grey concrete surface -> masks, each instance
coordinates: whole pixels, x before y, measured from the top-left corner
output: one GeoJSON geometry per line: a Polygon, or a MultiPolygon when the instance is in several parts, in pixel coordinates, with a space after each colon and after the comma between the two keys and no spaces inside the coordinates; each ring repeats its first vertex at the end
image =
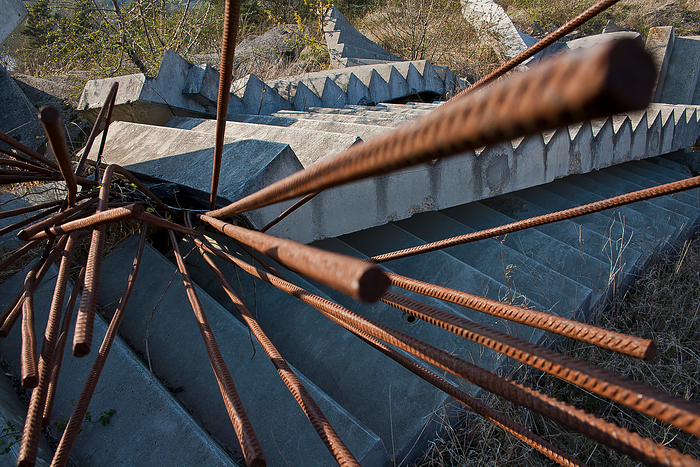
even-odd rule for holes
{"type": "MultiPolygon", "coordinates": [[[[3,110],[0,114],[0,130],[25,145],[36,150],[44,143],[45,135],[37,116],[37,110],[21,90],[4,67],[0,66],[0,100],[3,110]]],[[[0,148],[11,149],[4,143],[0,143],[0,148]]]]}
{"type": "Polygon", "coordinates": [[[696,104],[693,98],[700,71],[700,39],[691,37],[676,37],[673,46],[673,50],[670,58],[663,88],[659,98],[661,102],[673,104],[690,103],[696,104]]]}
{"type": "MultiPolygon", "coordinates": [[[[147,246],[139,275],[132,294],[133,308],[125,316],[120,329],[121,335],[142,354],[148,355],[155,374],[176,390],[175,396],[225,449],[240,453],[238,445],[180,276],[175,266],[153,248],[147,246]]],[[[333,465],[333,458],[282,381],[268,357],[243,324],[199,287],[195,288],[239,395],[270,465],[333,465]]],[[[383,445],[376,436],[325,395],[312,383],[307,388],[324,412],[333,427],[358,459],[372,465],[384,465],[387,460],[383,445]]],[[[121,280],[127,276],[136,241],[132,238],[104,259],[102,265],[104,279],[100,291],[100,303],[111,311],[121,292],[121,280]]],[[[257,308],[251,306],[251,311],[257,314],[262,327],[290,363],[306,365],[311,361],[285,351],[286,346],[272,331],[268,319],[262,314],[273,314],[278,327],[291,328],[293,321],[279,321],[277,313],[279,306],[270,306],[261,294],[257,308]]],[[[348,364],[347,353],[340,352],[338,357],[348,364]]],[[[331,358],[316,347],[317,357],[331,358]]],[[[329,338],[327,345],[336,346],[340,341],[329,338]]],[[[298,331],[294,335],[296,343],[303,342],[298,331]]],[[[198,255],[195,251],[188,259],[192,263],[198,255]]],[[[318,379],[305,372],[306,378],[318,379]]],[[[303,328],[310,338],[309,328],[303,328]]],[[[309,324],[299,320],[296,324],[309,324]]],[[[246,295],[247,303],[252,295],[246,295]]]]}
{"type": "Polygon", "coordinates": [[[3,13],[3,20],[0,24],[0,44],[2,44],[9,35],[13,33],[16,28],[24,21],[28,13],[27,8],[21,0],[2,0],[0,3],[0,9],[3,13]]]}
{"type": "MultiPolygon", "coordinates": [[[[121,466],[126,465],[218,465],[232,466],[236,465],[174,399],[118,336],[114,342],[89,408],[95,423],[83,423],[71,455],[72,459],[79,465],[121,466]],[[116,410],[107,427],[96,421],[107,410],[116,410]]],[[[85,379],[90,372],[94,358],[107,328],[106,324],[98,314],[95,318],[93,350],[89,356],[79,359],[70,354],[72,331],[69,339],[59,381],[52,420],[62,421],[72,413],[74,401],[78,399],[85,379]]],[[[36,331],[39,352],[56,280],[57,269],[54,265],[35,294],[36,331]]],[[[20,375],[21,335],[19,321],[7,337],[0,341],[0,351],[15,375],[20,375]]],[[[27,268],[1,285],[0,306],[6,307],[22,287],[27,268]]],[[[121,295],[128,273],[120,276],[102,275],[113,280],[121,295]]],[[[125,315],[137,312],[137,301],[132,298],[125,315]]],[[[133,256],[123,263],[130,270],[133,256]]],[[[71,290],[69,286],[66,296],[66,302],[71,290]]]]}

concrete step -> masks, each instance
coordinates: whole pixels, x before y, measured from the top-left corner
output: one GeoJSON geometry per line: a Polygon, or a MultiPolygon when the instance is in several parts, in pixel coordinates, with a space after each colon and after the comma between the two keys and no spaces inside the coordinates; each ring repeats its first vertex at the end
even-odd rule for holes
{"type": "MultiPolygon", "coordinates": [[[[595,232],[584,232],[574,223],[561,223],[513,233],[506,236],[503,240],[504,244],[580,284],[583,291],[570,291],[584,300],[578,308],[585,312],[591,304],[586,299],[590,293],[595,300],[607,287],[609,265],[605,265],[600,258],[601,252],[591,241],[587,241],[590,237],[595,238],[595,232]]],[[[508,223],[542,213],[541,208],[526,202],[512,195],[503,195],[483,202],[473,203],[441,211],[446,215],[476,230],[481,230],[508,223]]],[[[603,239],[596,239],[596,245],[602,244],[603,239]]]]}
{"type": "MultiPolygon", "coordinates": [[[[441,250],[417,256],[390,261],[384,265],[393,272],[427,282],[437,284],[496,300],[507,297],[508,289],[476,268],[470,266],[441,250]]],[[[340,240],[367,256],[372,256],[424,243],[421,239],[392,224],[377,227],[339,237],[340,240]]],[[[473,320],[519,336],[519,337],[530,340],[535,333],[533,329],[495,319],[487,315],[472,313],[469,317],[473,320]]],[[[515,295],[507,298],[509,302],[521,305],[529,303],[527,297],[515,295]]],[[[455,310],[459,313],[465,313],[464,309],[443,305],[440,307],[455,310]]],[[[586,291],[585,287],[580,288],[586,291]]]]}
{"type": "Polygon", "coordinates": [[[273,113],[274,116],[300,119],[328,121],[361,124],[366,124],[390,127],[394,127],[411,120],[408,116],[399,119],[395,119],[380,115],[375,116],[371,115],[365,116],[361,116],[345,114],[325,114],[306,111],[292,111],[282,110],[273,113]]]}
{"type": "MultiPolygon", "coordinates": [[[[223,402],[179,274],[174,265],[154,249],[147,246],[132,297],[133,307],[125,316],[120,331],[121,335],[148,360],[155,374],[175,390],[177,398],[228,452],[241,453],[223,402]]],[[[197,292],[242,401],[266,456],[269,465],[332,465],[334,461],[262,349],[241,323],[203,290],[197,287],[197,292]]],[[[359,460],[370,465],[381,465],[387,460],[384,448],[379,439],[315,386],[307,383],[307,388],[339,435],[359,460]]],[[[121,246],[103,260],[103,283],[100,289],[100,303],[110,311],[122,289],[110,279],[126,275],[127,261],[136,245],[133,239],[121,246]]],[[[251,306],[251,311],[259,315],[262,327],[270,333],[263,318],[264,312],[276,313],[277,308],[266,307],[261,299],[258,308],[251,306]]],[[[285,356],[285,349],[271,332],[270,337],[285,356]]],[[[296,360],[291,356],[288,362],[295,364],[296,360]]]]}
{"type": "MultiPolygon", "coordinates": [[[[667,173],[663,172],[664,168],[656,166],[646,161],[637,161],[640,163],[631,164],[627,164],[617,169],[621,171],[641,177],[645,180],[652,182],[657,185],[678,181],[689,177],[681,173],[670,171],[667,173]]],[[[694,189],[692,190],[687,190],[681,193],[682,199],[696,208],[700,208],[700,189],[694,189]]],[[[679,194],[674,194],[669,197],[674,200],[679,194]]]]}
{"type": "MultiPolygon", "coordinates": [[[[375,350],[324,316],[317,310],[264,282],[255,279],[226,262],[216,260],[222,270],[283,356],[330,397],[382,439],[392,459],[399,465],[406,456],[413,458],[421,452],[416,445],[417,440],[430,437],[437,429],[432,423],[432,414],[449,398],[438,390],[415,376],[391,360],[383,357],[375,350]]],[[[187,260],[193,279],[233,314],[237,313],[199,254],[194,252],[187,260]]],[[[210,238],[247,262],[251,259],[226,238],[216,234],[206,234],[210,238]]],[[[318,295],[326,296],[305,279],[284,270],[285,277],[295,284],[318,295]]],[[[401,313],[397,310],[389,317],[381,317],[372,309],[369,317],[388,320],[402,330],[415,327],[400,322],[401,313]]],[[[190,242],[182,242],[183,254],[191,248],[190,242]]],[[[293,439],[295,431],[291,429],[285,433],[293,439]]],[[[290,465],[318,465],[314,463],[290,463],[290,465]]],[[[250,345],[247,336],[241,345],[250,345]]],[[[461,350],[455,345],[454,351],[461,350]]]]}
{"type": "MultiPolygon", "coordinates": [[[[314,130],[248,123],[232,122],[228,121],[226,125],[226,137],[232,141],[240,141],[251,139],[287,144],[294,152],[304,168],[323,158],[342,152],[355,144],[362,141],[359,136],[339,133],[331,133],[314,130]]],[[[169,121],[175,123],[176,128],[196,131],[213,136],[216,132],[216,121],[208,119],[187,119],[180,117],[169,121]]],[[[174,127],[171,122],[167,126],[174,127]]]]}
{"type": "MultiPolygon", "coordinates": [[[[450,248],[443,251],[482,272],[501,284],[499,295],[501,299],[512,290],[538,304],[542,310],[562,315],[572,310],[576,310],[587,297],[588,289],[553,270],[505,245],[494,239],[465,244],[450,248]],[[503,290],[510,291],[503,294],[503,290]]],[[[431,242],[454,236],[470,233],[474,230],[440,213],[422,213],[394,224],[427,242],[431,242]]]]}
{"type": "Polygon", "coordinates": [[[673,43],[672,50],[663,88],[660,95],[660,102],[675,104],[695,104],[700,103],[700,95],[696,101],[694,96],[700,70],[700,40],[692,37],[676,37],[673,43]]]}
{"type": "Polygon", "coordinates": [[[364,116],[372,116],[383,115],[388,118],[392,118],[396,116],[400,118],[410,117],[411,119],[426,115],[431,111],[424,109],[417,109],[412,106],[398,105],[388,106],[384,104],[378,104],[374,106],[358,105],[347,105],[342,108],[313,107],[308,109],[309,112],[328,114],[338,114],[364,116]]]}
{"type": "MultiPolygon", "coordinates": [[[[388,127],[384,126],[343,122],[325,121],[261,115],[253,115],[238,114],[226,116],[229,121],[234,121],[294,128],[352,135],[358,135],[364,142],[378,135],[389,131],[388,127]]],[[[174,117],[166,124],[169,126],[178,121],[181,117],[174,117]]]]}
{"type": "MultiPolygon", "coordinates": [[[[102,412],[116,410],[107,426],[97,423],[83,423],[70,457],[79,465],[115,466],[120,465],[218,465],[235,466],[231,459],[191,417],[118,336],[114,342],[88,410],[96,421],[102,412]]],[[[93,353],[79,360],[70,354],[71,331],[60,375],[52,417],[53,421],[63,421],[72,414],[74,401],[78,400],[84,382],[90,372],[93,361],[107,328],[103,319],[98,314],[95,318],[93,353]]],[[[35,309],[35,328],[39,352],[56,281],[57,268],[53,266],[34,295],[35,309]]],[[[21,342],[20,323],[16,323],[7,338],[0,340],[0,352],[16,376],[20,375],[20,362],[21,342]]],[[[0,305],[4,309],[22,286],[29,266],[3,284],[0,305]]],[[[109,276],[118,286],[120,295],[125,286],[127,274],[109,276]]],[[[137,312],[138,303],[133,296],[125,313],[127,317],[137,312]]],[[[131,269],[132,255],[124,263],[123,269],[131,269]]],[[[66,294],[66,302],[71,292],[70,284],[66,294]]],[[[53,435],[61,436],[54,428],[53,435]]],[[[139,277],[147,273],[142,270],[139,277]]]]}

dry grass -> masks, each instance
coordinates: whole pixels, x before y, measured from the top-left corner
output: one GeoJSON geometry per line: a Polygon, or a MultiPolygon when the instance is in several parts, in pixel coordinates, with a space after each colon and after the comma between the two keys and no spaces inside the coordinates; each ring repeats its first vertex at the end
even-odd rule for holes
{"type": "MultiPolygon", "coordinates": [[[[616,299],[609,310],[595,321],[604,328],[652,339],[658,344],[658,355],[653,361],[645,362],[605,351],[580,343],[564,342],[558,350],[636,380],[641,381],[700,404],[700,257],[700,234],[676,251],[669,251],[639,279],[625,295],[616,299]]],[[[447,429],[442,438],[434,441],[417,466],[533,466],[554,465],[550,461],[482,419],[466,413],[457,427],[447,429]]],[[[628,409],[594,396],[548,375],[521,367],[511,376],[543,392],[687,454],[700,458],[700,440],[628,409]]],[[[537,415],[493,396],[486,396],[485,402],[526,426],[539,435],[590,465],[612,465],[631,466],[637,463],[576,433],[572,433],[537,415]]]]}

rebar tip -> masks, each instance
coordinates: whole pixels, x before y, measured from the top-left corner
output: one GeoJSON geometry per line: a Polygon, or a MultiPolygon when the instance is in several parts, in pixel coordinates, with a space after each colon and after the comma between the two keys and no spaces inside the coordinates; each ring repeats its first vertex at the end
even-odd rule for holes
{"type": "Polygon", "coordinates": [[[25,389],[32,389],[37,387],[38,383],[38,376],[35,374],[31,375],[29,375],[22,378],[21,382],[21,386],[25,389]]]}
{"type": "Polygon", "coordinates": [[[81,358],[86,356],[90,353],[91,349],[91,345],[89,343],[81,342],[79,343],[74,343],[73,348],[73,355],[77,358],[81,358]]]}
{"type": "Polygon", "coordinates": [[[370,267],[361,275],[359,282],[359,296],[360,300],[370,303],[375,302],[389,289],[390,283],[389,277],[378,267],[374,266],[375,267],[370,267]]]}
{"type": "Polygon", "coordinates": [[[657,353],[657,348],[656,343],[652,340],[648,341],[650,342],[644,353],[642,357],[642,359],[646,361],[654,359],[657,353]]]}

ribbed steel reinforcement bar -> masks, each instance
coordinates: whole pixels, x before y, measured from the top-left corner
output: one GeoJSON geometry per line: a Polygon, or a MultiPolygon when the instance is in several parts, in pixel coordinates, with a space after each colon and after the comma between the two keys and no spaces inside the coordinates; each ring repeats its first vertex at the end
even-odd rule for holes
{"type": "MultiPolygon", "coordinates": [[[[226,293],[241,315],[255,337],[259,342],[275,367],[279,375],[311,423],[314,429],[340,466],[356,466],[360,465],[330,424],[319,407],[276,348],[264,332],[255,318],[242,301],[229,282],[210,256],[204,250],[204,244],[198,239],[194,239],[203,258],[211,268],[226,293]]],[[[205,250],[212,252],[213,248],[209,247],[205,250]]]]}
{"type": "Polygon", "coordinates": [[[226,235],[260,252],[269,256],[284,266],[314,279],[357,300],[368,302],[376,301],[389,287],[389,281],[383,271],[378,267],[367,268],[368,263],[351,257],[329,252],[288,240],[282,239],[236,226],[202,214],[199,218],[226,235]]]}
{"type": "Polygon", "coordinates": [[[215,209],[222,158],[231,83],[232,79],[236,40],[239,22],[240,10],[240,0],[225,0],[221,58],[217,107],[215,150],[213,165],[211,190],[210,195],[210,210],[215,209]]]}
{"type": "Polygon", "coordinates": [[[51,148],[58,162],[60,171],[66,183],[68,203],[71,207],[75,205],[77,194],[77,185],[73,167],[63,124],[60,113],[54,106],[45,106],[40,109],[39,114],[39,118],[43,126],[51,148]]]}
{"type": "Polygon", "coordinates": [[[215,338],[206,318],[202,305],[197,295],[179,248],[177,240],[173,232],[167,231],[173,246],[175,256],[187,295],[196,318],[198,327],[205,345],[208,357],[217,380],[228,414],[241,447],[243,456],[248,466],[262,467],[266,465],[265,457],[236,390],[233,380],[222,356],[215,338]]]}
{"type": "Polygon", "coordinates": [[[93,395],[103,368],[110,351],[119,326],[133,289],[138,274],[146,239],[147,227],[144,223],[141,227],[141,232],[137,249],[125,290],[120,298],[115,312],[111,320],[97,355],[66,427],[60,440],[50,467],[62,467],[67,465],[72,448],[79,431],[91,399],[93,395]]]}
{"type": "Polygon", "coordinates": [[[617,3],[620,0],[602,0],[567,22],[556,30],[550,33],[534,44],[486,76],[479,80],[470,87],[464,90],[450,99],[450,101],[458,99],[475,90],[488,84],[506,73],[536,54],[573,31],[586,22],[611,6],[617,3]]]}
{"type": "MultiPolygon", "coordinates": [[[[376,349],[388,356],[418,376],[450,395],[470,409],[489,420],[506,431],[561,465],[568,466],[579,466],[583,465],[572,457],[561,451],[527,429],[523,426],[506,417],[465,393],[442,378],[427,370],[395,350],[364,332],[358,331],[357,334],[376,349]]],[[[247,322],[251,319],[257,326],[257,323],[232,289],[229,291],[225,286],[225,289],[247,322]],[[251,316],[246,318],[246,314],[251,316]]],[[[233,263],[230,259],[231,255],[197,239],[194,241],[200,248],[210,252],[220,258],[233,263]]],[[[211,260],[204,256],[207,262],[219,279],[220,272],[211,260]]],[[[285,360],[276,360],[272,355],[268,353],[273,363],[285,360]]],[[[223,281],[229,282],[222,276],[223,281]]],[[[256,330],[251,327],[255,335],[256,330]]],[[[285,278],[275,275],[283,280],[285,278]]],[[[258,332],[263,332],[260,328],[258,332]]]]}
{"type": "MultiPolygon", "coordinates": [[[[78,176],[82,176],[86,162],[95,139],[99,131],[106,114],[109,113],[111,117],[112,108],[114,104],[119,85],[119,82],[114,82],[111,87],[106,99],[91,130],[91,132],[85,145],[79,162],[74,173],[78,176]]],[[[107,122],[104,132],[102,140],[105,141],[108,126],[107,122]]]]}
{"type": "Polygon", "coordinates": [[[512,336],[500,331],[401,295],[389,290],[380,300],[410,315],[465,338],[575,385],[681,429],[695,436],[700,436],[700,406],[692,402],[677,397],[653,387],[626,378],[598,367],[512,336]]]}
{"type": "Polygon", "coordinates": [[[62,258],[51,304],[38,365],[38,384],[32,393],[23,432],[18,459],[18,466],[25,467],[31,467],[35,464],[38,445],[42,427],[47,393],[53,368],[54,353],[64,301],[74,250],[79,233],[72,233],[66,244],[62,258]]]}
{"type": "Polygon", "coordinates": [[[700,462],[687,455],[682,454],[585,412],[518,383],[499,376],[403,333],[360,316],[335,303],[312,294],[288,282],[271,275],[234,257],[229,257],[237,266],[254,276],[259,278],[313,306],[330,319],[352,332],[361,331],[421,359],[430,364],[539,414],[625,454],[636,460],[652,465],[679,466],[685,465],[700,466],[700,462]]]}
{"type": "Polygon", "coordinates": [[[379,263],[426,253],[450,247],[507,234],[539,226],[570,219],[637,202],[700,187],[700,176],[690,178],[641,190],[576,207],[515,222],[467,234],[375,256],[366,260],[371,262],[379,263]]]}
{"type": "Polygon", "coordinates": [[[516,75],[505,81],[435,110],[427,115],[329,158],[324,159],[304,170],[295,173],[225,207],[208,213],[212,217],[230,216],[368,177],[379,175],[433,160],[451,156],[489,144],[510,140],[525,135],[620,112],[645,108],[649,101],[655,77],[655,69],[651,60],[634,40],[619,40],[591,49],[583,54],[565,54],[545,62],[530,72],[516,75]]]}
{"type": "Polygon", "coordinates": [[[281,221],[285,218],[317,196],[321,192],[314,192],[316,193],[311,193],[305,196],[284,211],[262,228],[260,232],[265,232],[281,221]]]}
{"type": "Polygon", "coordinates": [[[15,149],[25,154],[38,162],[43,164],[56,170],[60,170],[59,166],[54,162],[50,160],[23,144],[17,141],[13,138],[6,134],[0,131],[0,140],[15,149]]]}
{"type": "Polygon", "coordinates": [[[653,340],[644,339],[608,330],[591,325],[544,312],[508,304],[449,288],[428,283],[396,274],[391,272],[386,272],[392,285],[417,293],[460,305],[480,312],[554,333],[602,348],[645,360],[651,360],[656,354],[656,345],[653,340]]]}
{"type": "Polygon", "coordinates": [[[27,241],[37,233],[43,230],[48,229],[63,221],[74,214],[86,209],[97,203],[98,199],[97,198],[93,198],[78,204],[71,208],[62,211],[62,212],[40,222],[35,223],[29,227],[18,232],[17,236],[20,240],[27,241]]]}
{"type": "Polygon", "coordinates": [[[52,170],[42,167],[25,162],[17,160],[2,158],[0,158],[0,165],[4,166],[15,167],[29,172],[33,172],[47,176],[51,176],[53,172],[52,170]]]}

